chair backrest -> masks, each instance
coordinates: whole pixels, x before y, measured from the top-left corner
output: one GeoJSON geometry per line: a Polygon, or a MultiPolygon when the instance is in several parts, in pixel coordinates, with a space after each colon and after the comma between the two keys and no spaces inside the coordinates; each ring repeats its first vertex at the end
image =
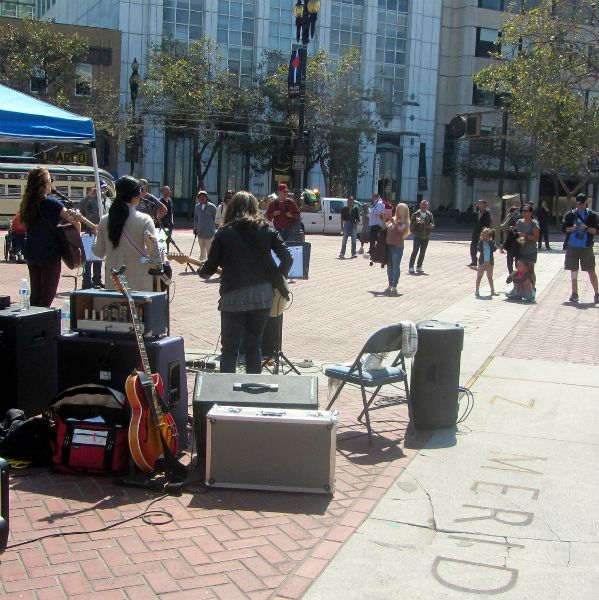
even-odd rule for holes
{"type": "Polygon", "coordinates": [[[360,354],[371,353],[390,352],[402,350],[402,325],[398,322],[397,324],[386,326],[373,333],[366,342],[360,354]]]}

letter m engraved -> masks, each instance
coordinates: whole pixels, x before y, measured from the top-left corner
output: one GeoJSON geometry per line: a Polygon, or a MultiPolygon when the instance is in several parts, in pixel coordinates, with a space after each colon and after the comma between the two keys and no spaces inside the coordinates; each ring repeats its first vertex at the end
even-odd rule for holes
{"type": "Polygon", "coordinates": [[[537,457],[513,454],[501,454],[496,458],[492,458],[486,459],[490,462],[505,466],[501,467],[493,465],[482,465],[481,468],[486,469],[506,471],[531,474],[532,475],[541,475],[544,473],[530,468],[517,463],[532,461],[546,461],[547,457],[537,457]]]}

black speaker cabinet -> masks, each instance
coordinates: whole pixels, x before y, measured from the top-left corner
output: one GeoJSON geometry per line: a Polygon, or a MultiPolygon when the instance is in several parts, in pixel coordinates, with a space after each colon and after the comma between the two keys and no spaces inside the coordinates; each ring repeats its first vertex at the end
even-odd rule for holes
{"type": "MultiPolygon", "coordinates": [[[[126,379],[140,363],[137,341],[119,338],[113,339],[76,334],[59,336],[57,341],[58,355],[58,389],[63,390],[72,386],[90,383],[102,384],[124,392],[126,379]]],[[[186,449],[188,442],[188,396],[183,337],[165,337],[159,339],[145,341],[145,347],[152,372],[160,374],[164,383],[164,398],[168,403],[179,434],[180,450],[186,449]]]]}
{"type": "Polygon", "coordinates": [[[433,429],[456,425],[458,413],[458,395],[461,353],[463,346],[464,330],[460,325],[430,320],[417,323],[416,327],[418,334],[418,349],[415,355],[411,375],[411,396],[413,425],[417,429],[433,429]]]}
{"type": "Polygon", "coordinates": [[[0,395],[0,419],[10,407],[23,410],[28,418],[46,410],[57,392],[57,377],[56,373],[57,355],[56,339],[60,334],[60,310],[37,307],[32,307],[26,311],[15,308],[0,311],[0,373],[3,383],[3,389],[0,395]]]}

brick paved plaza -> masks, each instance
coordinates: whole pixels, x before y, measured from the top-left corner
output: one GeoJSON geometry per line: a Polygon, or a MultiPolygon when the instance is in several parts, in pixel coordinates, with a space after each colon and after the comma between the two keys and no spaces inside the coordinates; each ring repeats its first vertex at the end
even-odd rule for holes
{"type": "MultiPolygon", "coordinates": [[[[42,468],[12,472],[10,481],[11,527],[10,545],[53,533],[96,530],[140,514],[146,509],[168,511],[174,518],[165,524],[150,525],[138,518],[101,532],[51,538],[10,549],[0,559],[0,593],[6,598],[38,599],[65,598],[178,598],[299,598],[366,518],[426,440],[426,436],[412,437],[406,445],[404,435],[408,420],[405,404],[373,413],[374,445],[369,448],[364,427],[355,421],[361,401],[354,391],[344,392],[336,405],[340,412],[335,493],[333,497],[227,490],[204,490],[196,483],[180,498],[166,497],[149,506],[158,495],[141,490],[114,486],[109,479],[59,475],[42,468]]],[[[407,276],[407,255],[403,258],[398,298],[379,295],[387,285],[385,272],[363,258],[338,260],[340,237],[311,236],[312,256],[309,280],[292,283],[293,304],[284,317],[284,352],[294,363],[308,357],[317,365],[300,372],[320,375],[319,396],[321,407],[326,405],[327,385],[319,370],[323,363],[351,360],[369,335],[380,326],[408,319],[415,322],[432,317],[465,298],[484,304],[484,316],[469,319],[463,326],[483,330],[505,298],[474,300],[474,271],[466,267],[469,259],[467,235],[438,234],[430,243],[425,264],[426,275],[407,276]]],[[[599,335],[599,322],[587,278],[580,279],[581,303],[577,308],[565,302],[569,293],[569,278],[561,269],[561,243],[554,242],[554,253],[540,253],[539,264],[546,263],[544,287],[536,303],[517,313],[509,334],[495,350],[493,355],[518,359],[551,358],[592,365],[599,364],[599,345],[588,343],[599,335]]],[[[218,282],[202,280],[174,264],[174,294],[171,306],[171,334],[184,336],[186,349],[196,357],[219,353],[218,282]]],[[[0,264],[0,292],[16,298],[19,281],[27,271],[25,265],[0,264]]],[[[506,290],[503,255],[497,254],[495,272],[497,290],[506,290]]],[[[189,231],[176,231],[175,239],[185,253],[192,247],[192,237],[189,231]]],[[[74,280],[63,277],[56,305],[60,307],[74,280]]],[[[190,402],[193,383],[190,375],[190,402]]]]}

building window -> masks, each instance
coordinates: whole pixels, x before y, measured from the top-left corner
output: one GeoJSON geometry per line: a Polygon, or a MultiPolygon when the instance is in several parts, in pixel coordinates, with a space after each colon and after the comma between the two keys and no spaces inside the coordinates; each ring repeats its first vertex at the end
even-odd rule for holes
{"type": "Polygon", "coordinates": [[[38,67],[32,70],[30,80],[30,88],[31,92],[38,93],[47,93],[47,80],[45,71],[42,67],[38,67]]]}
{"type": "Polygon", "coordinates": [[[91,65],[112,66],[112,48],[103,47],[97,46],[89,46],[86,62],[91,65]]]}
{"type": "Polygon", "coordinates": [[[379,8],[377,12],[377,28],[375,58],[375,86],[382,91],[382,98],[379,104],[379,113],[384,120],[388,120],[398,113],[403,100],[407,43],[407,3],[400,0],[379,0],[379,8]]]}
{"type": "Polygon", "coordinates": [[[476,39],[475,56],[480,57],[489,58],[491,53],[500,51],[500,46],[496,44],[498,37],[498,30],[483,28],[478,27],[476,30],[476,39]]]}
{"type": "Polygon", "coordinates": [[[205,8],[205,0],[163,0],[163,34],[171,36],[189,44],[201,38],[204,24],[203,20],[203,16],[205,8]]]}
{"type": "Polygon", "coordinates": [[[75,81],[75,96],[91,96],[92,71],[92,66],[89,64],[80,64],[76,66],[75,81]]]}
{"type": "Polygon", "coordinates": [[[251,83],[254,61],[254,55],[255,37],[254,33],[255,25],[255,0],[243,0],[239,1],[225,0],[219,0],[217,20],[217,41],[224,56],[229,71],[237,77],[239,83],[251,83]]]}
{"type": "Polygon", "coordinates": [[[364,9],[364,0],[336,0],[331,3],[331,19],[330,46],[329,50],[332,55],[340,57],[351,47],[361,48],[362,44],[364,9]]]}
{"type": "Polygon", "coordinates": [[[497,106],[497,97],[495,93],[488,91],[479,89],[475,83],[473,85],[472,105],[482,107],[493,108],[497,106]]]}
{"type": "Polygon", "coordinates": [[[268,47],[273,50],[277,50],[286,54],[290,52],[293,42],[295,42],[295,21],[292,13],[293,3],[286,0],[270,0],[268,47]]]}
{"type": "Polygon", "coordinates": [[[479,8],[490,9],[488,10],[504,11],[504,0],[479,0],[478,4],[479,8]]]}

